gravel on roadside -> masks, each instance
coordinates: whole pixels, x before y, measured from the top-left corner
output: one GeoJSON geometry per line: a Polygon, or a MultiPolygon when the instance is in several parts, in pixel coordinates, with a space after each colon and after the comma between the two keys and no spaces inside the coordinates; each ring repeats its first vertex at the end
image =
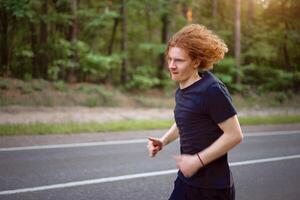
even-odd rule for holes
{"type": "MultiPolygon", "coordinates": [[[[10,106],[8,107],[0,107],[0,124],[19,124],[42,123],[62,123],[73,122],[78,123],[95,122],[99,123],[123,120],[140,120],[163,119],[173,119],[173,109],[167,108],[145,108],[123,107],[98,107],[94,108],[82,107],[32,107],[10,106]]],[[[300,115],[300,108],[268,108],[262,109],[254,108],[252,109],[244,109],[238,110],[239,117],[248,116],[256,116],[279,115],[300,115]]]]}
{"type": "MultiPolygon", "coordinates": [[[[69,134],[40,135],[24,136],[0,136],[0,148],[29,146],[44,145],[69,144],[74,143],[100,142],[101,141],[121,140],[140,139],[145,139],[150,136],[155,137],[159,137],[163,135],[166,130],[146,130],[142,131],[137,131],[115,132],[89,133],[69,134]]],[[[293,124],[271,125],[262,125],[242,126],[243,133],[250,134],[256,132],[281,131],[295,130],[299,130],[300,134],[300,123],[298,124],[293,124]]]]}

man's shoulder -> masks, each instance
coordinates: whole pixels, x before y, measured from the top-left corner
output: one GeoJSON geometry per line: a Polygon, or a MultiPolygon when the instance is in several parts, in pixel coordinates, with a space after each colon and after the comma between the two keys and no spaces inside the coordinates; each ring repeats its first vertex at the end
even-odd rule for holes
{"type": "Polygon", "coordinates": [[[199,82],[198,86],[194,89],[197,89],[195,90],[201,93],[205,92],[209,89],[214,89],[215,87],[218,88],[220,84],[223,84],[219,79],[210,72],[209,71],[205,71],[207,72],[204,72],[202,79],[204,79],[200,82],[199,82]]]}

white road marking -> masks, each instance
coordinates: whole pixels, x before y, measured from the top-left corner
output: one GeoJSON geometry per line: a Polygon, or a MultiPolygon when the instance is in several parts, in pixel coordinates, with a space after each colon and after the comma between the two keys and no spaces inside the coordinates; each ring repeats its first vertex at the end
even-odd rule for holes
{"type": "Polygon", "coordinates": [[[112,145],[129,144],[144,143],[148,141],[145,139],[135,139],[133,140],[125,140],[107,141],[97,142],[79,143],[66,144],[48,145],[30,146],[20,147],[16,147],[0,148],[0,152],[5,151],[12,151],[27,150],[46,149],[65,148],[81,147],[98,146],[112,145]]]}
{"type": "Polygon", "coordinates": [[[300,132],[300,130],[295,130],[291,131],[278,131],[262,132],[248,133],[244,134],[244,136],[249,137],[264,136],[275,136],[284,135],[295,134],[299,134],[300,132]]]}
{"type": "MultiPolygon", "coordinates": [[[[73,182],[69,182],[65,183],[49,185],[42,186],[29,188],[16,189],[12,190],[0,191],[0,195],[7,195],[21,193],[32,192],[48,190],[72,187],[88,185],[95,184],[111,182],[141,178],[156,176],[160,176],[164,175],[173,174],[177,172],[179,170],[175,169],[170,169],[172,170],[156,171],[136,174],[132,174],[120,176],[111,177],[95,179],[86,180],[73,182]]],[[[269,158],[250,160],[247,161],[233,162],[229,164],[231,167],[242,166],[246,165],[262,163],[278,161],[293,159],[299,159],[300,157],[300,153],[295,155],[269,158]]]]}
{"type": "MultiPolygon", "coordinates": [[[[28,146],[22,147],[16,147],[0,148],[0,152],[11,151],[30,150],[45,149],[66,148],[82,147],[95,146],[115,145],[128,144],[146,143],[148,139],[135,139],[131,140],[126,140],[106,141],[98,142],[78,143],[67,144],[47,145],[28,146]]],[[[288,135],[293,134],[299,134],[300,130],[295,130],[293,131],[280,131],[264,132],[248,133],[244,134],[245,137],[270,136],[288,135]]]]}

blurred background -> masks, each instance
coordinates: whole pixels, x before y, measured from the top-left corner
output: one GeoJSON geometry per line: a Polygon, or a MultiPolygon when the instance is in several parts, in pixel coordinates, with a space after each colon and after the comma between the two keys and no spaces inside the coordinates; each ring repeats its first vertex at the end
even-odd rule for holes
{"type": "Polygon", "coordinates": [[[173,102],[147,102],[140,94],[150,93],[150,96],[171,97],[176,86],[170,79],[163,55],[166,44],[170,36],[185,25],[192,23],[200,23],[211,29],[223,39],[230,49],[224,60],[215,65],[214,72],[228,87],[232,94],[237,94],[236,104],[243,106],[251,105],[278,106],[289,101],[289,105],[298,105],[299,100],[300,76],[299,68],[300,62],[300,16],[299,12],[300,2],[296,0],[174,0],[122,0],[85,0],[0,0],[0,47],[1,51],[0,68],[0,102],[1,106],[13,105],[66,106],[79,105],[92,107],[99,106],[128,106],[132,105],[173,107],[173,102]]]}
{"type": "Polygon", "coordinates": [[[126,200],[155,199],[160,200],[167,199],[172,191],[176,170],[172,155],[179,154],[179,145],[177,141],[171,144],[155,159],[149,159],[146,146],[148,136],[160,137],[173,122],[174,95],[177,85],[170,79],[164,58],[164,52],[168,39],[183,26],[193,23],[199,23],[212,30],[224,40],[230,50],[223,60],[214,66],[213,73],[225,83],[232,95],[245,136],[243,143],[231,152],[229,159],[236,182],[237,200],[264,200],[299,199],[300,133],[300,0],[0,0],[0,199],[31,199],[122,199],[126,200]]]}

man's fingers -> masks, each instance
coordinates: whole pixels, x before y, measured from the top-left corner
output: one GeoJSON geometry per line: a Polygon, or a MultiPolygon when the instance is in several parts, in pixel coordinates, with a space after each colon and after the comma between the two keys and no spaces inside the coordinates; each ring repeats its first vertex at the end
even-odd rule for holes
{"type": "Polygon", "coordinates": [[[152,149],[155,151],[159,151],[160,149],[160,147],[158,146],[156,146],[152,149]]]}
{"type": "Polygon", "coordinates": [[[160,139],[151,137],[148,137],[148,141],[149,139],[147,147],[149,152],[149,156],[152,157],[154,157],[162,148],[162,141],[161,143],[160,139]]]}
{"type": "Polygon", "coordinates": [[[148,140],[152,142],[153,142],[154,146],[155,145],[161,144],[161,142],[158,138],[148,137],[148,140]]]}
{"type": "Polygon", "coordinates": [[[152,157],[156,157],[154,156],[158,153],[156,152],[149,152],[149,156],[152,157]]]}
{"type": "Polygon", "coordinates": [[[152,157],[154,157],[158,152],[160,150],[158,146],[149,145],[148,148],[149,152],[149,156],[152,157]]]}
{"type": "Polygon", "coordinates": [[[155,146],[153,147],[158,147],[159,149],[157,150],[161,150],[163,145],[162,143],[158,138],[148,137],[149,142],[147,143],[150,145],[155,146]]]}
{"type": "Polygon", "coordinates": [[[156,138],[150,137],[148,137],[148,140],[152,141],[156,141],[156,138]]]}

